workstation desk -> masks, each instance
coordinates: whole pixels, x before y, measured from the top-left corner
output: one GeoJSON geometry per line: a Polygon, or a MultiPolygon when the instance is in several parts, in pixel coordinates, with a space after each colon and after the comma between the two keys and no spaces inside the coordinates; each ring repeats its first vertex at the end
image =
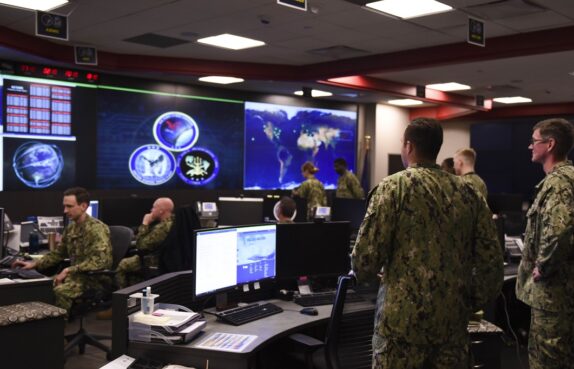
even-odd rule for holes
{"type": "MultiPolygon", "coordinates": [[[[160,343],[128,342],[128,311],[134,311],[127,308],[128,295],[138,291],[145,287],[151,286],[153,293],[161,295],[156,302],[172,303],[189,306],[191,296],[181,292],[191,285],[191,272],[179,272],[165,275],[135,286],[114,293],[113,300],[113,339],[112,344],[114,357],[124,354],[134,357],[144,357],[168,363],[172,363],[200,368],[204,368],[208,359],[210,367],[221,369],[231,368],[246,369],[255,368],[263,353],[273,344],[290,335],[326,326],[331,315],[332,305],[317,306],[318,315],[314,316],[300,314],[302,307],[290,301],[276,300],[265,300],[282,308],[285,311],[239,326],[234,326],[219,322],[214,315],[205,314],[207,324],[202,333],[188,344],[171,345],[160,343]],[[218,351],[197,347],[203,340],[215,333],[226,333],[258,336],[241,352],[218,351]],[[177,288],[180,294],[175,293],[177,288]]],[[[372,310],[374,319],[374,303],[370,300],[357,303],[348,303],[345,307],[345,312],[367,310],[372,310]]]]}

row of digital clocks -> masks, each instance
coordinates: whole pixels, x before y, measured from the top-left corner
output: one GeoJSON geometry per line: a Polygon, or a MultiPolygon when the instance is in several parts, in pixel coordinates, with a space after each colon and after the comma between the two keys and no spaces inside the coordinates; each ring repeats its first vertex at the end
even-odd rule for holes
{"type": "Polygon", "coordinates": [[[100,82],[100,74],[95,72],[89,71],[78,70],[33,64],[1,61],[0,64],[0,72],[7,74],[13,74],[23,76],[53,79],[74,82],[96,84],[100,82]]]}
{"type": "Polygon", "coordinates": [[[153,136],[157,143],[144,145],[135,149],[129,158],[129,168],[132,175],[136,180],[146,185],[154,186],[163,184],[169,181],[176,172],[182,181],[193,186],[202,186],[215,179],[219,171],[219,163],[216,156],[208,149],[194,146],[199,137],[199,128],[193,118],[183,112],[166,112],[156,119],[153,126],[153,136]]]}

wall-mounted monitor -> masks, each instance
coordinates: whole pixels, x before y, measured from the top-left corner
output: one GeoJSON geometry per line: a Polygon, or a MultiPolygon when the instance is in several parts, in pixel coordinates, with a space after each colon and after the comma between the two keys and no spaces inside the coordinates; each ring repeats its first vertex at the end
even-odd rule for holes
{"type": "Polygon", "coordinates": [[[98,121],[97,184],[98,188],[202,188],[241,188],[242,182],[241,176],[243,165],[243,101],[237,101],[185,95],[154,90],[143,90],[100,86],[98,90],[98,121]]]}
{"type": "Polygon", "coordinates": [[[245,102],[245,155],[244,188],[249,190],[270,189],[292,189],[300,185],[304,180],[301,174],[301,167],[304,162],[311,161],[321,170],[315,175],[327,189],[335,189],[338,177],[333,168],[333,161],[340,157],[346,160],[351,171],[355,170],[356,154],[357,111],[353,111],[311,108],[251,102],[245,102]]]}

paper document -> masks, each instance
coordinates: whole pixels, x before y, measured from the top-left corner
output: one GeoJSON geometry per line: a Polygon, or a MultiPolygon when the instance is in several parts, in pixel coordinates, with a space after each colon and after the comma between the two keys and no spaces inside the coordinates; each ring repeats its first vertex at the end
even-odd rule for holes
{"type": "Polygon", "coordinates": [[[163,309],[159,309],[150,314],[144,314],[141,311],[134,314],[133,321],[137,323],[145,324],[153,326],[160,326],[179,327],[193,319],[194,319],[200,315],[194,312],[188,312],[171,310],[163,309]]]}
{"type": "Polygon", "coordinates": [[[135,360],[136,359],[126,355],[123,355],[102,367],[99,369],[125,369],[129,367],[135,360]]]}
{"type": "Polygon", "coordinates": [[[247,346],[255,340],[258,337],[254,335],[245,335],[225,333],[213,333],[197,344],[195,347],[199,348],[223,351],[237,352],[241,352],[245,350],[247,346]]]}

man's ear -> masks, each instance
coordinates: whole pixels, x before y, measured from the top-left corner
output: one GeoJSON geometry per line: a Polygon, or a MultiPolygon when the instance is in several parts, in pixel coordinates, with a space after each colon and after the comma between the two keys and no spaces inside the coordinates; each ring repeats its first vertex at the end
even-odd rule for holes
{"type": "Polygon", "coordinates": [[[553,138],[549,138],[548,141],[548,152],[553,152],[553,151],[556,146],[556,140],[553,138]]]}

